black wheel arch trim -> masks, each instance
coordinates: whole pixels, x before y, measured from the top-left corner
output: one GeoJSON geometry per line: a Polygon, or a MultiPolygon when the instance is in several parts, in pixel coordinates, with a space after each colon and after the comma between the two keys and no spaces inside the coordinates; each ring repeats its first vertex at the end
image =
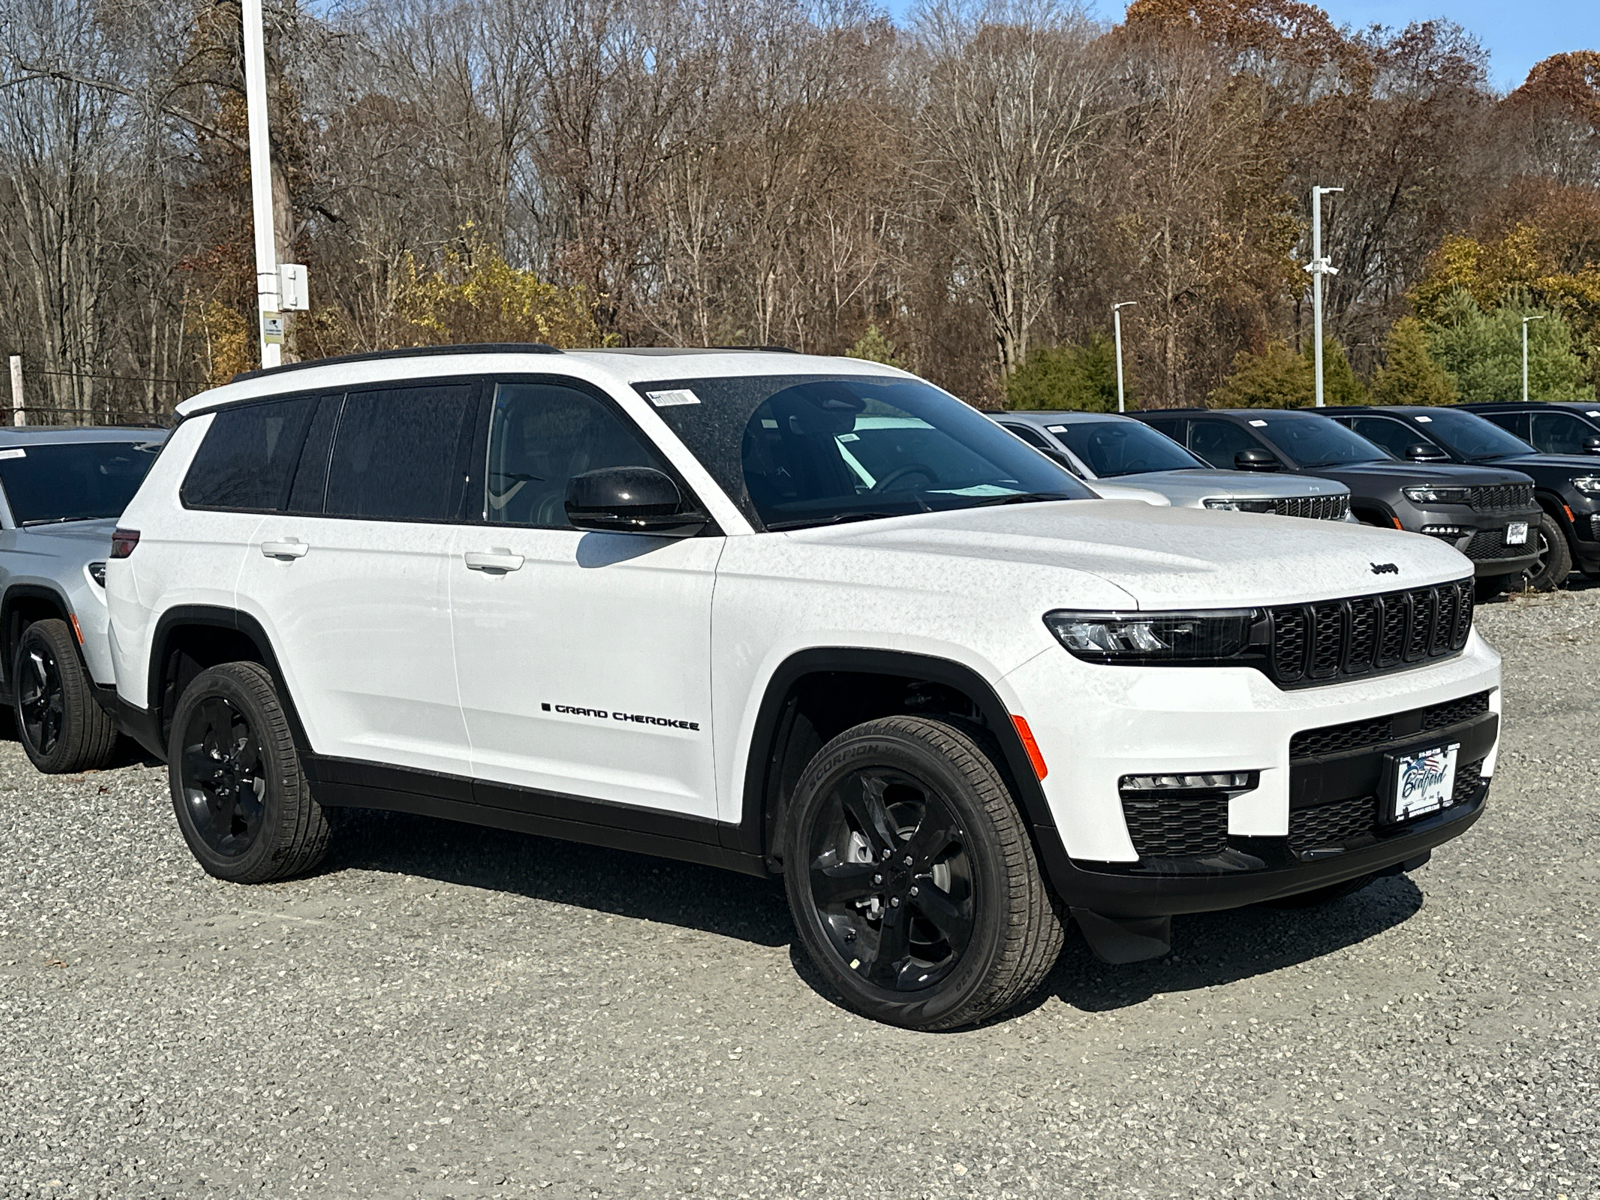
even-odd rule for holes
{"type": "MultiPolygon", "coordinates": [[[[22,626],[12,629],[18,600],[39,600],[49,602],[57,611],[59,618],[71,624],[74,618],[73,608],[64,593],[53,587],[35,583],[20,583],[9,586],[0,600],[0,632],[3,636],[4,653],[0,657],[0,689],[8,700],[12,695],[11,668],[15,650],[22,633],[22,626]]],[[[88,670],[88,665],[74,629],[72,642],[87,681],[93,682],[88,670]]]]}
{"type": "Polygon", "coordinates": [[[1049,805],[1006,707],[990,683],[971,667],[947,658],[907,652],[851,647],[820,647],[798,651],[782,662],[766,682],[744,768],[740,819],[737,825],[723,824],[725,846],[740,853],[764,855],[775,869],[780,865],[771,858],[780,840],[783,812],[769,812],[773,777],[782,740],[786,703],[795,686],[808,675],[833,673],[869,674],[917,679],[950,687],[967,697],[983,718],[1000,747],[1026,824],[1033,830],[1043,856],[1051,857],[1047,841],[1061,847],[1049,805]]]}

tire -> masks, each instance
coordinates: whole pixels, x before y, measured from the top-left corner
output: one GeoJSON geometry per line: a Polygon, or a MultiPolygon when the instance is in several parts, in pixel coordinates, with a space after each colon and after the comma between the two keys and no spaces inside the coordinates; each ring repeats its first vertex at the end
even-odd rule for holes
{"type": "Polygon", "coordinates": [[[785,888],[802,943],[815,966],[858,1012],[886,1023],[922,1030],[945,1030],[970,1025],[1012,1007],[1044,981],[1059,955],[1065,937],[1061,916],[1042,878],[1030,839],[1002,773],[972,734],[947,722],[898,715],[858,725],[834,738],[813,757],[797,784],[784,834],[785,888]]]}
{"type": "Polygon", "coordinates": [[[19,739],[27,755],[37,769],[50,775],[104,768],[112,760],[117,744],[117,726],[95,699],[71,629],[65,620],[53,618],[33,622],[23,630],[12,665],[13,707],[19,739]]]}
{"type": "Polygon", "coordinates": [[[1549,592],[1563,586],[1573,567],[1572,555],[1564,533],[1559,524],[1550,514],[1544,513],[1532,531],[1539,553],[1538,561],[1523,572],[1522,581],[1527,589],[1539,592],[1549,592]]]}
{"type": "Polygon", "coordinates": [[[1267,902],[1266,907],[1291,910],[1318,907],[1356,893],[1369,885],[1376,878],[1376,874],[1367,874],[1336,884],[1280,898],[1267,902]]]}
{"type": "Polygon", "coordinates": [[[174,714],[169,742],[169,780],[177,823],[196,860],[213,876],[238,883],[262,883],[304,873],[320,863],[329,845],[330,825],[322,809],[311,796],[272,677],[258,664],[238,661],[203,670],[184,691],[174,714]]]}

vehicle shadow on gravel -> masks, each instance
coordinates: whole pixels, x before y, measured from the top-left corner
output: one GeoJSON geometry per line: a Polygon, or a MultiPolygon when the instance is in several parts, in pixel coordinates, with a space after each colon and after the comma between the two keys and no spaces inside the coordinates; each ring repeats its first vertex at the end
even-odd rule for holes
{"type": "Polygon", "coordinates": [[[1264,906],[1173,918],[1173,953],[1159,960],[1116,966],[1098,961],[1077,929],[1070,931],[1060,962],[1044,988],[1026,1004],[1029,1009],[1056,999],[1082,1011],[1100,1012],[1136,1005],[1153,996],[1208,988],[1251,978],[1329,955],[1404,923],[1423,907],[1423,894],[1414,882],[1402,875],[1381,878],[1359,892],[1321,906],[1301,909],[1276,909],[1264,906]]]}
{"type": "Polygon", "coordinates": [[[694,929],[769,947],[787,946],[795,936],[781,884],[729,871],[535,836],[398,813],[349,809],[337,811],[333,847],[317,874],[362,870],[411,875],[464,886],[483,888],[620,916],[694,929]]]}

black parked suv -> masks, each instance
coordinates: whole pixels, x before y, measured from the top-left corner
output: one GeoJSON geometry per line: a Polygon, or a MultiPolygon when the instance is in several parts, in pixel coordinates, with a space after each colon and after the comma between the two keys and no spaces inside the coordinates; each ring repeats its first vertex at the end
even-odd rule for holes
{"type": "Polygon", "coordinates": [[[1540,401],[1479,403],[1454,406],[1483,417],[1529,443],[1543,454],[1600,455],[1600,401],[1581,401],[1544,402],[1540,401]]]}
{"type": "Polygon", "coordinates": [[[1491,595],[1510,586],[1538,561],[1533,531],[1542,517],[1529,476],[1500,466],[1466,466],[1449,463],[1404,461],[1320,413],[1292,410],[1161,410],[1132,414],[1176,440],[1214,467],[1287,472],[1335,479],[1351,489],[1351,511],[1364,523],[1431,535],[1447,541],[1473,561],[1481,595],[1491,595]]]}
{"type": "Polygon", "coordinates": [[[1471,412],[1416,406],[1342,408],[1329,416],[1392,453],[1417,461],[1438,461],[1509,468],[1531,476],[1542,512],[1533,538],[1539,560],[1527,572],[1528,585],[1544,592],[1562,585],[1575,563],[1588,575],[1600,572],[1600,458],[1542,453],[1501,426],[1471,412]]]}

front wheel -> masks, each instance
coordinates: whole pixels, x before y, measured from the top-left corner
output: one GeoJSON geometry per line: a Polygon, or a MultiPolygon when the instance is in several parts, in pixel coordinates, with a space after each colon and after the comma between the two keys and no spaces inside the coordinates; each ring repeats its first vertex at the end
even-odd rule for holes
{"type": "Polygon", "coordinates": [[[12,666],[13,704],[19,738],[26,754],[37,769],[51,775],[103,768],[113,759],[118,734],[113,721],[93,697],[90,680],[79,656],[71,629],[65,620],[50,618],[29,624],[21,635],[12,666]]]}
{"type": "Polygon", "coordinates": [[[1041,983],[1060,954],[1064,930],[1005,779],[983,747],[967,731],[941,721],[899,715],[858,725],[833,739],[810,761],[796,788],[785,836],[785,885],[799,934],[811,960],[858,1012],[888,1023],[930,1031],[966,1026],[1009,1008],[1041,983]]]}
{"type": "Polygon", "coordinates": [[[1564,534],[1558,522],[1546,512],[1531,530],[1538,556],[1534,564],[1524,571],[1522,581],[1527,589],[1540,592],[1554,591],[1564,583],[1572,568],[1572,556],[1564,534]]]}
{"type": "Polygon", "coordinates": [[[329,842],[329,823],[304,779],[287,720],[270,674],[258,664],[238,661],[203,670],[185,690],[174,713],[169,744],[169,780],[176,819],[192,853],[210,875],[237,883],[263,883],[311,870],[322,860],[329,842]]]}

